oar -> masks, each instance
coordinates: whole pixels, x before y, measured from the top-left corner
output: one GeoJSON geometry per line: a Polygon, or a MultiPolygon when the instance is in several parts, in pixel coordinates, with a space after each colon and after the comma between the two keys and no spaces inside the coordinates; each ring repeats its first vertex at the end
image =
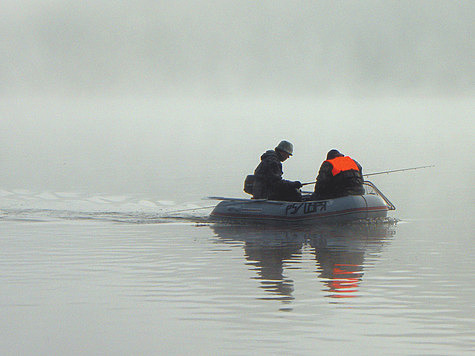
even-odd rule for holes
{"type": "MultiPolygon", "coordinates": [[[[390,170],[386,171],[371,173],[367,174],[363,174],[363,176],[367,177],[370,176],[383,174],[387,174],[396,172],[400,172],[404,171],[420,169],[426,168],[435,167],[435,165],[426,165],[428,166],[423,166],[407,168],[403,169],[390,170]]],[[[302,183],[302,186],[307,185],[314,184],[317,182],[315,181],[312,182],[302,183]]]]}
{"type": "Polygon", "coordinates": [[[213,208],[217,205],[214,205],[210,206],[194,208],[185,209],[169,211],[163,211],[168,214],[181,212],[185,212],[197,210],[208,209],[213,208]]]}

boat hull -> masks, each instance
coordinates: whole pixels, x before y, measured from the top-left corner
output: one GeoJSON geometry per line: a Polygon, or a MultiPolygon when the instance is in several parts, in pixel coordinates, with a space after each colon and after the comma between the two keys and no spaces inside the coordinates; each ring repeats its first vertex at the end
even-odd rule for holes
{"type": "Polygon", "coordinates": [[[380,196],[371,194],[367,194],[359,196],[349,196],[332,199],[315,201],[295,202],[289,202],[265,200],[239,199],[229,199],[221,201],[210,214],[210,218],[214,220],[276,221],[295,222],[314,222],[337,221],[341,222],[364,219],[376,219],[385,218],[390,208],[380,196]]]}

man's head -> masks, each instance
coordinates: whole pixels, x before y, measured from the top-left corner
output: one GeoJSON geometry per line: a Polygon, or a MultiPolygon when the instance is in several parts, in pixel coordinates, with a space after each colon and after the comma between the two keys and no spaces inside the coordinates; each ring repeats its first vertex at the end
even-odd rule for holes
{"type": "Polygon", "coordinates": [[[288,156],[292,156],[293,152],[293,144],[285,140],[284,140],[280,142],[275,149],[280,155],[281,157],[281,161],[284,161],[290,157],[288,156]]]}
{"type": "Polygon", "coordinates": [[[333,149],[331,150],[327,153],[327,157],[326,159],[328,160],[333,159],[337,157],[340,157],[345,156],[338,151],[339,150],[333,149]]]}

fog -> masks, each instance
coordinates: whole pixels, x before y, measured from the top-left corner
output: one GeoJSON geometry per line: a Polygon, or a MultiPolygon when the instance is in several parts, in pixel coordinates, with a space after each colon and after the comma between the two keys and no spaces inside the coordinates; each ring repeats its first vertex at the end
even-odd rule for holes
{"type": "MultiPolygon", "coordinates": [[[[0,188],[49,190],[142,193],[169,198],[195,198],[212,194],[242,195],[242,178],[256,167],[259,155],[285,137],[295,144],[296,154],[283,168],[287,177],[304,181],[313,178],[328,149],[338,148],[359,160],[367,172],[425,164],[435,164],[446,173],[451,169],[454,152],[472,153],[474,68],[473,23],[475,4],[471,1],[297,1],[89,1],[2,1],[0,8],[0,117],[1,161],[0,188]]],[[[463,179],[469,182],[473,177],[473,160],[470,156],[463,179]]],[[[401,189],[392,178],[383,178],[393,190],[401,189]]],[[[421,173],[421,179],[426,181],[430,174],[421,173]]]]}
{"type": "Polygon", "coordinates": [[[473,84],[473,20],[475,4],[471,1],[399,1],[395,2],[379,1],[258,1],[110,1],[92,2],[56,1],[6,1],[0,5],[1,65],[1,92],[6,93],[46,91],[75,94],[99,94],[153,91],[162,93],[187,91],[220,94],[285,92],[288,96],[305,93],[352,92],[363,89],[370,91],[383,89],[392,92],[407,89],[415,89],[446,93],[467,92],[473,84]]]}

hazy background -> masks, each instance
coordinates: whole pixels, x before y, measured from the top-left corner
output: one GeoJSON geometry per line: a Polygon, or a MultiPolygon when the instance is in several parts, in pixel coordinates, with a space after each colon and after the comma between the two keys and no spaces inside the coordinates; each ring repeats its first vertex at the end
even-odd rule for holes
{"type": "Polygon", "coordinates": [[[473,37],[475,1],[277,1],[224,1],[0,0],[0,300],[0,354],[8,354],[95,354],[143,354],[164,353],[223,354],[268,353],[310,354],[316,349],[339,354],[376,354],[382,350],[396,350],[400,354],[469,354],[473,351],[474,189],[474,52],[473,37]],[[313,181],[328,150],[336,148],[361,162],[365,173],[431,164],[436,168],[373,177],[374,182],[398,208],[389,215],[402,220],[390,232],[370,223],[343,230],[338,227],[221,227],[202,223],[215,201],[200,199],[209,195],[243,197],[243,179],[259,164],[259,156],[285,138],[295,144],[294,156],[283,164],[285,178],[313,181]],[[346,289],[350,280],[358,298],[329,298],[333,283],[346,289]],[[357,267],[357,273],[341,279],[343,266],[357,267]]]}
{"type": "Polygon", "coordinates": [[[312,180],[328,149],[337,148],[359,160],[367,172],[436,163],[438,169],[415,176],[387,176],[377,180],[394,195],[410,189],[413,177],[420,179],[419,189],[447,192],[451,185],[463,186],[463,197],[473,180],[473,113],[474,65],[473,24],[475,3],[471,1],[114,1],[6,1],[0,3],[0,188],[118,193],[139,193],[169,199],[193,199],[208,195],[242,195],[242,178],[256,167],[259,155],[285,137],[295,144],[295,156],[284,165],[285,176],[291,179],[312,180]],[[457,165],[460,169],[455,181],[449,182],[457,165]]]}
{"type": "Polygon", "coordinates": [[[2,1],[0,20],[1,48],[1,92],[6,94],[48,92],[75,95],[152,92],[161,94],[189,92],[221,95],[277,93],[288,95],[371,92],[382,90],[392,92],[424,90],[435,93],[465,93],[473,89],[473,21],[475,4],[470,1],[179,1],[7,1],[2,1]]]}

